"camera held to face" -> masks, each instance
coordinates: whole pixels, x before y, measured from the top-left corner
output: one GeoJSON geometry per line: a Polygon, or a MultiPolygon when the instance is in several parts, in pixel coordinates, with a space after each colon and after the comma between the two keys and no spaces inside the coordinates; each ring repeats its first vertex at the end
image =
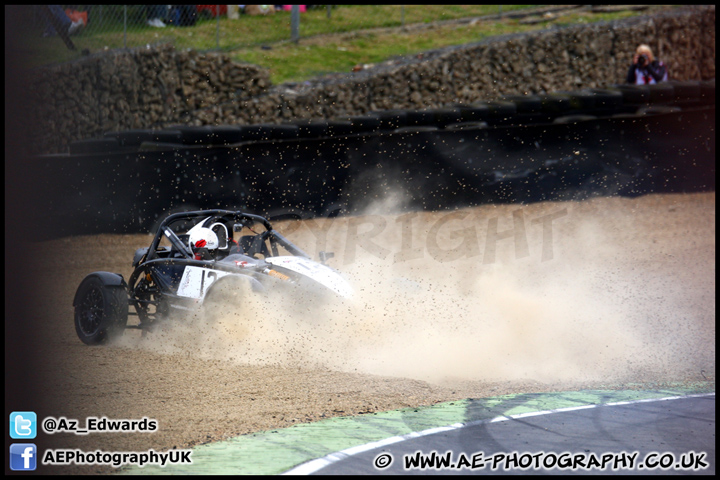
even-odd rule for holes
{"type": "Polygon", "coordinates": [[[642,67],[644,67],[648,65],[649,61],[649,59],[648,55],[644,54],[640,54],[638,58],[638,65],[642,67]]]}

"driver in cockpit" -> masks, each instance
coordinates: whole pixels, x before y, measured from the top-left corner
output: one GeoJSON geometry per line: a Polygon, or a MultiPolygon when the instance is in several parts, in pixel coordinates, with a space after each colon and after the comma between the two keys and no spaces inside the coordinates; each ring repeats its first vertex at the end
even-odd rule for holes
{"type": "Polygon", "coordinates": [[[193,254],[195,260],[216,260],[219,245],[218,237],[214,231],[208,228],[199,228],[191,233],[189,240],[189,246],[193,254]]]}

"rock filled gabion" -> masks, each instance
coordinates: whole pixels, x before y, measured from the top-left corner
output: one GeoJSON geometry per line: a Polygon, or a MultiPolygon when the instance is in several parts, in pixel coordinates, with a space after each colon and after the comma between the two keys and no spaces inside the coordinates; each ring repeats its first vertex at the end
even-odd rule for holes
{"type": "Polygon", "coordinates": [[[33,122],[38,133],[37,153],[63,151],[71,141],[99,136],[106,132],[155,127],[167,124],[192,123],[202,124],[203,116],[209,117],[207,123],[213,123],[219,119],[210,116],[212,112],[203,112],[207,107],[257,97],[267,90],[270,85],[269,72],[258,66],[235,63],[223,54],[180,51],[169,45],[164,46],[101,54],[74,62],[41,69],[34,73],[34,81],[31,90],[34,97],[34,111],[33,122]]]}
{"type": "Polygon", "coordinates": [[[35,99],[30,127],[37,132],[37,142],[31,146],[33,153],[65,153],[71,141],[102,136],[104,132],[165,127],[176,125],[225,125],[287,122],[300,119],[340,118],[382,110],[435,108],[453,104],[492,100],[502,95],[532,94],[602,87],[623,82],[637,44],[647,43],[666,64],[673,80],[702,80],[715,78],[715,6],[693,7],[623,20],[496,37],[474,44],[452,47],[388,62],[360,72],[332,75],[301,84],[271,85],[269,72],[262,67],[234,62],[225,54],[178,50],[169,45],[93,55],[71,63],[45,68],[33,72],[31,91],[35,99]]]}

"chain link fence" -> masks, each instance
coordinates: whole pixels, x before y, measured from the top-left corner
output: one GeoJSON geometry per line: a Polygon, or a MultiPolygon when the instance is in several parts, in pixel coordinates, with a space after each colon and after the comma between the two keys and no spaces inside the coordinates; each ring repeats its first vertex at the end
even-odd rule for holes
{"type": "Polygon", "coordinates": [[[506,14],[515,9],[534,7],[530,5],[467,5],[463,6],[441,5],[315,5],[308,6],[266,5],[34,5],[20,10],[22,18],[15,19],[26,26],[24,43],[27,47],[27,61],[34,66],[66,62],[82,55],[115,49],[169,43],[178,48],[188,48],[200,51],[223,51],[287,41],[294,41],[311,36],[385,27],[392,27],[480,16],[506,14]]]}

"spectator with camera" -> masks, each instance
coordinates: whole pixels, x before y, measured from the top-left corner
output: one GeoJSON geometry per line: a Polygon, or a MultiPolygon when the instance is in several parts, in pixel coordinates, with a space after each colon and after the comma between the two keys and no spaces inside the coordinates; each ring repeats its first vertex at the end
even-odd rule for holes
{"type": "Polygon", "coordinates": [[[667,68],[664,63],[655,58],[650,47],[644,44],[637,46],[636,52],[633,58],[633,63],[628,72],[626,83],[639,85],[646,84],[654,84],[668,80],[668,73],[667,68]]]}

